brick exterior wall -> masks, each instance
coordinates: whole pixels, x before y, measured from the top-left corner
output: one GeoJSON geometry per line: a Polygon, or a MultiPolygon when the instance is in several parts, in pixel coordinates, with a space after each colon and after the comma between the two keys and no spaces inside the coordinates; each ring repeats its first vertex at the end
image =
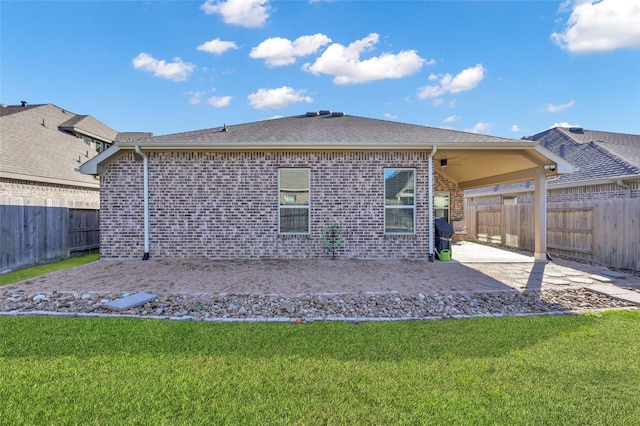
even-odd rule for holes
{"type": "Polygon", "coordinates": [[[0,204],[5,205],[19,205],[61,207],[80,209],[99,209],[100,200],[100,194],[99,189],[63,185],[29,181],[0,178],[0,204]]]}
{"type": "MultiPolygon", "coordinates": [[[[345,241],[337,256],[358,258],[426,258],[428,254],[428,152],[212,152],[149,152],[150,224],[150,255],[154,258],[198,258],[221,259],[304,258],[325,256],[322,237],[325,228],[333,224],[342,226],[345,241]],[[278,235],[278,169],[287,167],[310,168],[311,235],[278,235]],[[416,168],[416,235],[384,235],[384,168],[416,168]]],[[[141,258],[144,252],[143,189],[143,163],[132,153],[127,153],[106,167],[101,179],[101,255],[105,258],[141,258]]],[[[441,175],[435,174],[435,191],[451,191],[451,219],[457,220],[463,217],[463,193],[441,175]]]]}

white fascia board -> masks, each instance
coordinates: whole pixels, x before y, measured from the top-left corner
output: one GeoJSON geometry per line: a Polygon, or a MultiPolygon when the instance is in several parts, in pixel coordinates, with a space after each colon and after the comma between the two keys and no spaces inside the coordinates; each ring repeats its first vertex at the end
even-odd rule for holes
{"type": "Polygon", "coordinates": [[[216,142],[182,142],[174,141],[152,142],[120,141],[115,144],[122,148],[134,149],[136,145],[145,150],[196,150],[200,149],[221,150],[285,150],[289,149],[302,150],[426,150],[432,150],[435,145],[440,149],[473,150],[485,150],[489,149],[502,150],[521,150],[532,149],[538,146],[538,142],[523,142],[517,141],[513,143],[497,142],[471,142],[459,143],[421,142],[391,143],[372,141],[332,141],[298,142],[267,141],[263,142],[247,141],[237,141],[220,143],[216,142]]]}
{"type": "Polygon", "coordinates": [[[99,175],[99,165],[110,158],[116,154],[121,150],[118,146],[114,145],[103,151],[91,159],[81,165],[78,170],[80,173],[90,175],[99,175]]]}

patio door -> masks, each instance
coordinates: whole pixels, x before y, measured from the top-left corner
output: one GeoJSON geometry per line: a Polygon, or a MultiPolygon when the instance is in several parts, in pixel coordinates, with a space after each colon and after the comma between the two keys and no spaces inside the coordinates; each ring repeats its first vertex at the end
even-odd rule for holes
{"type": "Polygon", "coordinates": [[[434,215],[436,219],[443,219],[450,223],[450,211],[449,207],[450,203],[450,193],[447,191],[436,191],[434,195],[434,215]]]}

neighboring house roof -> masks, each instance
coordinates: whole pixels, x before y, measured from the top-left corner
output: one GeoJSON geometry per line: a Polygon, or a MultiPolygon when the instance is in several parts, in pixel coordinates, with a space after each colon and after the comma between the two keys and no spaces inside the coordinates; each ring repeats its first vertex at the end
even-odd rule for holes
{"type": "Polygon", "coordinates": [[[110,143],[114,141],[118,133],[114,130],[89,115],[76,115],[76,116],[59,125],[59,129],[81,134],[82,134],[110,143]]]}
{"type": "Polygon", "coordinates": [[[150,138],[154,136],[154,134],[150,132],[119,132],[115,138],[113,142],[124,141],[137,141],[150,138]]]}
{"type": "MultiPolygon", "coordinates": [[[[636,135],[588,130],[576,127],[568,128],[556,127],[523,139],[541,142],[543,146],[561,157],[576,166],[576,173],[560,176],[556,179],[549,181],[549,188],[580,185],[580,183],[589,184],[599,180],[606,179],[611,181],[631,178],[640,179],[640,135],[636,135]]],[[[532,190],[533,186],[530,182],[505,185],[501,185],[490,188],[481,188],[470,191],[466,194],[475,196],[512,191],[532,190]]]]}
{"type": "Polygon", "coordinates": [[[442,168],[437,170],[462,188],[475,187],[495,183],[525,180],[532,177],[532,172],[538,165],[557,164],[556,170],[549,170],[548,175],[573,172],[573,166],[533,141],[518,140],[361,117],[322,111],[321,112],[207,129],[153,137],[135,141],[118,141],[116,145],[80,167],[82,173],[100,174],[103,166],[118,157],[120,151],[132,150],[136,147],[150,151],[193,150],[240,150],[244,151],[287,150],[421,150],[437,151],[434,159],[455,159],[461,167],[442,168]]]}
{"type": "Polygon", "coordinates": [[[92,117],[84,115],[77,115],[51,104],[14,106],[0,106],[0,177],[21,180],[98,188],[98,182],[95,178],[76,172],[81,163],[95,156],[97,152],[87,144],[77,135],[84,135],[110,142],[117,132],[92,117]]]}

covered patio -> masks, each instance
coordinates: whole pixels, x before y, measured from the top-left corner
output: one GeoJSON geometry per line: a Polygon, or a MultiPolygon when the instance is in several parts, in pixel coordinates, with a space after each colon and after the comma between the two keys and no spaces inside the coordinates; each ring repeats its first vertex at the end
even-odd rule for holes
{"type": "MultiPolygon", "coordinates": [[[[574,166],[552,152],[544,148],[536,142],[520,141],[512,144],[498,143],[487,143],[467,144],[463,147],[458,144],[442,144],[434,145],[429,159],[430,176],[431,170],[435,170],[457,184],[458,188],[463,190],[487,186],[526,181],[535,181],[535,218],[533,226],[535,227],[535,250],[533,256],[535,260],[546,261],[547,244],[546,239],[547,178],[575,172],[574,166]]],[[[433,208],[430,208],[429,222],[433,231],[433,208]]],[[[430,260],[433,255],[433,247],[430,248],[430,260]]],[[[429,190],[433,192],[433,185],[431,181],[429,190]]],[[[429,198],[433,202],[433,195],[429,198]]]]}

